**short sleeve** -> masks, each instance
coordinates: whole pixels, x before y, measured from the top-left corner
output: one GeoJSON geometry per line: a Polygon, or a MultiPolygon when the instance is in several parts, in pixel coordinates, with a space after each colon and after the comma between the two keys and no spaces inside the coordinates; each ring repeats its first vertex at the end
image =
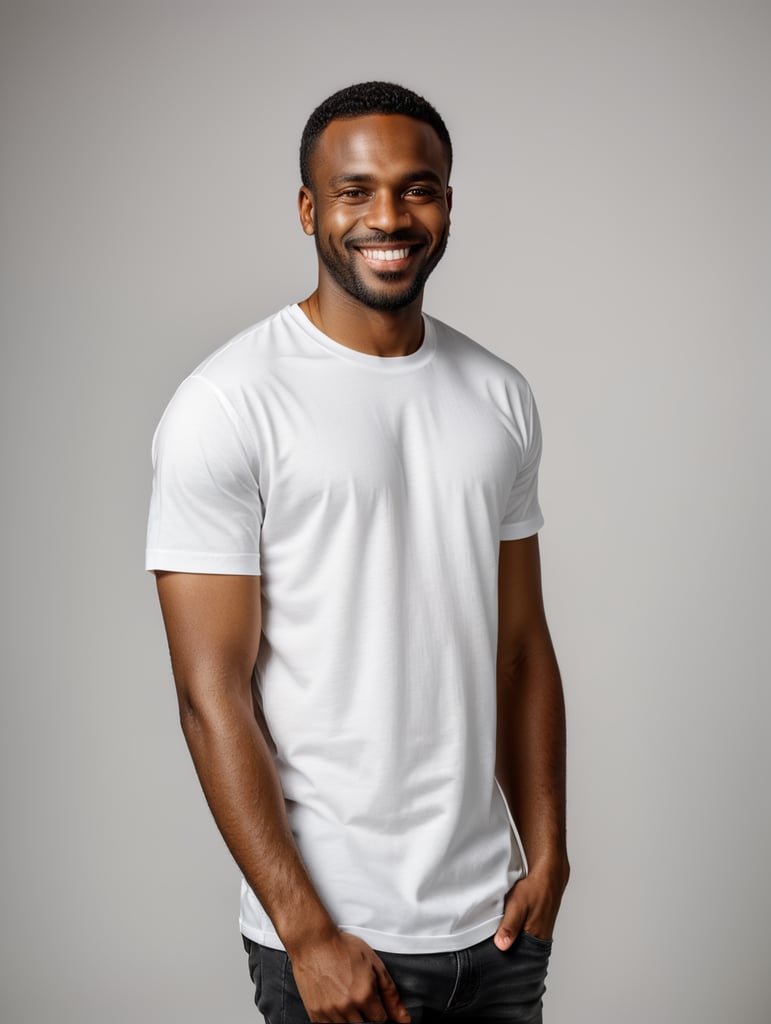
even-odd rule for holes
{"type": "Polygon", "coordinates": [[[147,534],[146,569],[198,573],[260,575],[260,536],[264,506],[260,495],[258,452],[245,427],[224,396],[205,378],[193,375],[181,385],[163,415],[153,440],[153,485],[147,534]]]}
{"type": "Polygon", "coordinates": [[[525,384],[520,408],[516,417],[522,440],[521,459],[507,503],[501,526],[500,540],[522,539],[537,533],[544,521],[538,498],[538,478],[542,441],[539,416],[530,388],[525,384]]]}

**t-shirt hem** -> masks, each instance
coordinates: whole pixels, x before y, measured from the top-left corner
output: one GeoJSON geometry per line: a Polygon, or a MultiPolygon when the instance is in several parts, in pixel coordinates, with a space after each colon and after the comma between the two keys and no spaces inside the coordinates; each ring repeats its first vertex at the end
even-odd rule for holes
{"type": "Polygon", "coordinates": [[[219,553],[179,552],[155,549],[148,549],[146,553],[145,566],[147,571],[164,571],[230,575],[261,575],[259,554],[240,553],[226,554],[219,553]]]}
{"type": "Polygon", "coordinates": [[[544,526],[544,519],[542,514],[519,523],[509,524],[502,524],[500,531],[500,540],[512,540],[523,539],[537,533],[544,526]]]}
{"type": "MultiPolygon", "coordinates": [[[[464,931],[447,935],[428,935],[424,936],[398,935],[353,926],[341,925],[341,930],[361,938],[376,951],[398,954],[423,954],[453,952],[470,947],[489,938],[495,934],[502,919],[501,914],[464,931]]],[[[239,920],[240,932],[247,938],[269,948],[283,950],[283,945],[275,932],[261,930],[250,925],[241,916],[239,920]]]]}

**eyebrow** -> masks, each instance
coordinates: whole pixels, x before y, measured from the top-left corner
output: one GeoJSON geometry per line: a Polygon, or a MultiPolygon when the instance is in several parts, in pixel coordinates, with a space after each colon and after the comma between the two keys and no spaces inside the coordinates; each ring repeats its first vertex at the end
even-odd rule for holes
{"type": "MultiPolygon", "coordinates": [[[[378,181],[374,175],[363,173],[362,174],[350,173],[346,174],[338,175],[330,179],[329,184],[334,187],[353,183],[374,184],[378,181]]],[[[442,186],[441,178],[434,171],[427,169],[419,169],[403,176],[402,183],[418,181],[430,181],[442,186]]]]}

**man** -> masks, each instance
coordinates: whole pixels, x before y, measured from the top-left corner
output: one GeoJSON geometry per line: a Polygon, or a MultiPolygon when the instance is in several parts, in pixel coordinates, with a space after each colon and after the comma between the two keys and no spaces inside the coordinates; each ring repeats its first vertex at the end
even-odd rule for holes
{"type": "Polygon", "coordinates": [[[343,89],[316,109],[305,128],[301,150],[300,221],[318,252],[318,286],[311,296],[246,331],[211,356],[182,384],[161,421],[154,443],[155,478],[146,566],[156,572],[184,730],[209,806],[243,874],[241,924],[258,1006],[269,1024],[303,1021],[539,1021],[552,929],[568,873],[564,833],[564,714],[561,684],[542,606],[537,534],[542,522],[536,490],[541,433],[529,388],[517,371],[461,334],[421,313],[424,284],[444,252],[450,227],[452,145],[443,120],[424,99],[398,86],[375,82],[343,89]]]}

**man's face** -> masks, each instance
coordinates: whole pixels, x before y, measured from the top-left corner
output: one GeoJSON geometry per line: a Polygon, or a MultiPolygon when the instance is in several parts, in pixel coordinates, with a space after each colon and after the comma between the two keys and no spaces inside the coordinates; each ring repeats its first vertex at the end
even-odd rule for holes
{"type": "Polygon", "coordinates": [[[443,146],[432,126],[405,116],[388,114],[333,120],[321,135],[311,156],[312,190],[304,187],[300,193],[300,214],[304,230],[314,236],[319,259],[320,282],[375,310],[399,310],[420,297],[426,280],[443,255],[449,234],[451,190],[448,186],[448,160],[443,146]]]}

